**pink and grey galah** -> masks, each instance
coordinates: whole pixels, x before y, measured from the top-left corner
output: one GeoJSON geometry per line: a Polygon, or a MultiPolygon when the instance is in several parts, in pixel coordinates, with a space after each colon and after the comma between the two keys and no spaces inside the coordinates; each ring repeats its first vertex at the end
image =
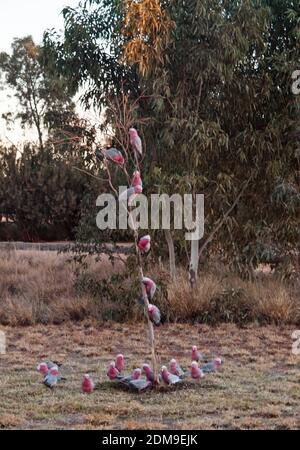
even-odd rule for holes
{"type": "Polygon", "coordinates": [[[159,326],[161,323],[161,315],[160,311],[158,307],[152,304],[149,304],[148,307],[148,314],[151,321],[157,326],[159,326]]]}
{"type": "Polygon", "coordinates": [[[121,354],[121,353],[117,355],[115,361],[115,366],[118,371],[121,372],[124,370],[125,366],[125,362],[123,354],[121,354]]]}
{"type": "Polygon", "coordinates": [[[114,380],[118,378],[119,376],[119,372],[115,365],[115,363],[113,360],[109,365],[107,372],[107,375],[110,380],[114,380]]]}
{"type": "Polygon", "coordinates": [[[39,363],[37,367],[37,371],[42,375],[45,376],[49,369],[48,370],[48,366],[47,363],[43,362],[42,362],[40,363],[39,363]]]}
{"type": "Polygon", "coordinates": [[[182,381],[177,375],[174,375],[169,372],[166,366],[162,366],[161,371],[162,380],[163,380],[165,384],[170,385],[178,383],[182,381]]]}
{"type": "Polygon", "coordinates": [[[222,364],[222,360],[219,358],[215,358],[214,360],[200,366],[201,370],[205,373],[209,373],[217,371],[218,369],[221,365],[222,364]]]}
{"type": "Polygon", "coordinates": [[[151,247],[151,239],[150,235],[146,235],[142,237],[141,237],[138,242],[138,247],[141,252],[141,253],[145,253],[149,252],[149,251],[151,247]]]}
{"type": "Polygon", "coordinates": [[[140,186],[143,190],[143,184],[140,173],[139,171],[135,171],[133,175],[133,177],[131,183],[131,187],[133,187],[140,186]]]}
{"type": "Polygon", "coordinates": [[[147,380],[153,382],[154,380],[154,375],[152,370],[150,366],[148,365],[150,364],[143,364],[142,368],[147,380]]]}
{"type": "Polygon", "coordinates": [[[174,375],[176,375],[180,377],[182,377],[184,376],[184,372],[183,370],[177,362],[176,359],[172,358],[170,362],[168,368],[169,372],[174,375]]]}
{"type": "Polygon", "coordinates": [[[83,379],[81,388],[83,393],[88,393],[88,394],[93,392],[94,388],[95,387],[93,382],[89,374],[85,374],[83,379]]]}
{"type": "Polygon", "coordinates": [[[121,152],[115,148],[113,147],[112,147],[107,150],[102,151],[103,154],[105,158],[106,158],[110,161],[111,161],[119,165],[123,165],[124,163],[124,158],[121,152]]]}
{"type": "Polygon", "coordinates": [[[135,128],[131,128],[130,127],[129,132],[130,143],[133,150],[140,155],[142,155],[142,143],[141,139],[138,134],[137,130],[135,128]]]}
{"type": "Polygon", "coordinates": [[[197,361],[193,361],[191,365],[191,377],[194,379],[199,379],[203,377],[204,375],[203,371],[199,368],[197,361]]]}
{"type": "Polygon", "coordinates": [[[143,277],[142,281],[145,287],[148,298],[152,299],[154,296],[156,289],[157,286],[156,286],[155,282],[151,279],[147,277],[143,277]]]}
{"type": "Polygon", "coordinates": [[[192,361],[198,361],[196,362],[202,361],[204,360],[204,356],[200,353],[198,351],[197,346],[194,345],[192,348],[192,352],[191,357],[192,361]]]}
{"type": "Polygon", "coordinates": [[[142,372],[140,368],[135,368],[130,375],[123,377],[120,381],[124,383],[128,383],[133,380],[137,380],[140,379],[141,375],[141,371],[142,372]]]}
{"type": "Polygon", "coordinates": [[[118,199],[120,203],[121,202],[130,201],[134,198],[132,197],[142,193],[143,189],[142,186],[138,185],[137,186],[131,187],[126,190],[125,190],[120,194],[118,199]]]}
{"type": "Polygon", "coordinates": [[[58,368],[56,368],[54,367],[49,370],[48,371],[44,377],[43,384],[44,382],[44,385],[52,389],[57,383],[58,381],[58,368]]]}

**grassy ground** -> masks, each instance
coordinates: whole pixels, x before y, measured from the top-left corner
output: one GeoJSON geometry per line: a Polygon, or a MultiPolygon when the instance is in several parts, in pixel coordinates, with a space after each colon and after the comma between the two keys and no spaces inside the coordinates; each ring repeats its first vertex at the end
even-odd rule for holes
{"type": "Polygon", "coordinates": [[[291,350],[293,328],[265,327],[252,326],[241,330],[234,325],[223,325],[217,328],[200,325],[165,325],[157,330],[157,341],[161,363],[167,362],[172,357],[176,357],[183,366],[189,365],[190,348],[194,343],[209,356],[221,356],[224,360],[224,366],[221,372],[207,376],[198,383],[190,381],[175,389],[161,388],[141,395],[118,390],[105,380],[106,365],[117,352],[122,351],[127,358],[128,370],[143,363],[148,354],[146,328],[143,324],[137,326],[112,324],[100,325],[91,321],[79,324],[70,323],[58,326],[38,326],[23,328],[2,328],[7,334],[7,355],[0,355],[0,383],[1,389],[0,416],[0,428],[43,429],[198,429],[281,429],[300,428],[300,356],[293,356],[291,350]],[[63,363],[63,372],[69,380],[60,384],[53,392],[41,385],[41,379],[34,366],[45,358],[51,358],[63,363]],[[90,395],[81,394],[80,388],[82,377],[85,372],[90,373],[95,381],[100,383],[99,389],[90,395]]]}

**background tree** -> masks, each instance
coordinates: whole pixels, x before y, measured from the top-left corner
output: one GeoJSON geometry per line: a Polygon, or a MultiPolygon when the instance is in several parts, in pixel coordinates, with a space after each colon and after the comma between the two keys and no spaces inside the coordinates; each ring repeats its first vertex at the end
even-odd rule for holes
{"type": "Polygon", "coordinates": [[[22,38],[18,38],[13,41],[11,55],[2,52],[0,55],[0,70],[4,75],[6,86],[12,89],[15,96],[18,102],[18,111],[16,114],[9,112],[3,116],[8,120],[12,121],[20,118],[22,126],[33,126],[37,131],[40,149],[44,146],[44,130],[62,126],[61,122],[66,120],[65,116],[74,112],[74,105],[71,98],[69,89],[65,79],[61,76],[52,72],[45,68],[43,49],[35,44],[31,36],[22,38]]]}

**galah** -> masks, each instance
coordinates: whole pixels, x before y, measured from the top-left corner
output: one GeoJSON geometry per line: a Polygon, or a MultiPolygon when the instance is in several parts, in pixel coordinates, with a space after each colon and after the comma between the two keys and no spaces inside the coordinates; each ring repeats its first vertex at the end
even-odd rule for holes
{"type": "Polygon", "coordinates": [[[170,385],[178,383],[182,381],[177,375],[174,375],[169,372],[166,366],[162,366],[161,371],[162,380],[163,380],[165,384],[170,385]]]}
{"type": "Polygon", "coordinates": [[[191,377],[194,379],[199,379],[203,377],[204,375],[203,371],[199,367],[197,361],[193,361],[191,365],[191,377]]]}
{"type": "Polygon", "coordinates": [[[48,370],[48,366],[47,363],[43,362],[42,361],[39,365],[38,363],[37,370],[41,375],[45,376],[49,369],[48,370]]]}
{"type": "Polygon", "coordinates": [[[183,370],[177,362],[176,359],[172,358],[170,362],[168,368],[169,372],[174,375],[176,375],[180,377],[183,377],[185,374],[183,370]]]}
{"type": "Polygon", "coordinates": [[[131,128],[130,127],[129,132],[130,143],[134,151],[140,155],[142,155],[142,143],[141,139],[138,134],[137,130],[135,128],[131,128]]]}
{"type": "Polygon", "coordinates": [[[157,326],[159,326],[161,323],[161,315],[160,311],[157,306],[153,305],[154,304],[149,304],[148,307],[148,314],[151,321],[157,326]]]}
{"type": "Polygon", "coordinates": [[[141,194],[143,190],[142,186],[138,185],[137,186],[128,188],[128,189],[123,191],[119,196],[118,200],[120,201],[118,202],[124,202],[130,200],[132,200],[132,197],[136,195],[141,194]]]}
{"type": "Polygon", "coordinates": [[[114,380],[119,377],[119,372],[115,365],[115,363],[116,362],[112,361],[109,366],[107,371],[107,375],[110,380],[114,380]]]}
{"type": "Polygon", "coordinates": [[[150,235],[146,235],[142,237],[141,237],[138,242],[138,247],[141,252],[141,253],[145,253],[149,252],[151,245],[151,239],[150,235]]]}
{"type": "Polygon", "coordinates": [[[113,147],[112,147],[107,150],[103,151],[103,153],[104,157],[108,159],[108,160],[120,165],[123,165],[124,163],[124,159],[122,154],[120,151],[113,147]]]}
{"type": "Polygon", "coordinates": [[[89,374],[85,374],[83,379],[81,388],[84,393],[89,393],[93,392],[94,388],[95,387],[93,382],[89,374]]]}
{"type": "Polygon", "coordinates": [[[140,379],[141,375],[141,371],[142,372],[140,368],[136,368],[138,369],[134,369],[130,375],[123,377],[120,381],[123,383],[127,384],[131,381],[140,379]]]}
{"type": "Polygon", "coordinates": [[[131,187],[141,186],[139,187],[143,188],[143,184],[140,173],[139,171],[135,171],[133,175],[133,177],[131,183],[131,187]]]}
{"type": "Polygon", "coordinates": [[[205,373],[209,373],[214,372],[219,368],[222,363],[222,360],[219,358],[215,358],[214,360],[200,366],[201,370],[205,373]]]}
{"type": "Polygon", "coordinates": [[[197,346],[193,346],[192,349],[192,353],[191,357],[192,361],[198,361],[196,362],[202,361],[204,360],[204,356],[200,353],[198,351],[197,346]]]}
{"type": "Polygon", "coordinates": [[[43,383],[48,387],[52,389],[57,383],[58,381],[58,369],[54,367],[48,371],[44,377],[43,383]]]}
{"type": "Polygon", "coordinates": [[[155,381],[154,380],[154,376],[153,372],[151,368],[148,364],[143,364],[142,369],[145,375],[147,380],[151,382],[155,381]]]}
{"type": "Polygon", "coordinates": [[[123,371],[125,367],[125,363],[123,354],[118,354],[116,357],[115,362],[115,366],[118,371],[118,372],[122,372],[123,371]]]}
{"type": "Polygon", "coordinates": [[[152,299],[155,293],[157,287],[154,281],[147,277],[143,277],[142,281],[145,287],[148,298],[152,299]]]}

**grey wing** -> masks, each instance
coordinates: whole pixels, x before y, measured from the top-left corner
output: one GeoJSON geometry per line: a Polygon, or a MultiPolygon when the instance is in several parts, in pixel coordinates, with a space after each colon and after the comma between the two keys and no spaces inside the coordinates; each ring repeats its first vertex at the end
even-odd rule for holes
{"type": "Polygon", "coordinates": [[[152,385],[151,381],[146,380],[142,379],[138,379],[140,380],[131,380],[129,383],[129,387],[134,390],[140,392],[141,392],[151,387],[152,385]]]}

